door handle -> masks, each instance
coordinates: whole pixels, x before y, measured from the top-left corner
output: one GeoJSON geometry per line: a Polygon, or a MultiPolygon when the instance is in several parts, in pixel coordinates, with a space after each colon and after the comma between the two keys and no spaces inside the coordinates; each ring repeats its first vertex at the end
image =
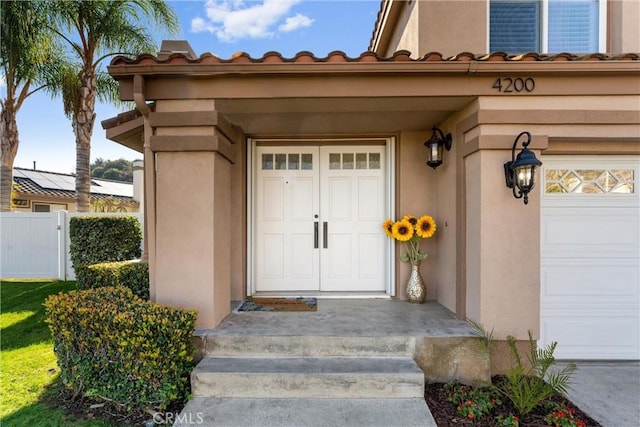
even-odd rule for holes
{"type": "Polygon", "coordinates": [[[323,248],[326,249],[328,248],[328,222],[323,222],[323,248]]]}
{"type": "Polygon", "coordinates": [[[319,247],[319,240],[318,242],[319,236],[319,225],[318,221],[315,221],[314,224],[314,249],[320,248],[319,247]]]}

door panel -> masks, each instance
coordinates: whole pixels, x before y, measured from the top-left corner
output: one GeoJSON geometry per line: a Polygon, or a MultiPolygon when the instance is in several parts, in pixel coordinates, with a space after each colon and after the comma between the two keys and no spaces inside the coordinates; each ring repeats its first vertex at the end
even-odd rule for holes
{"type": "Polygon", "coordinates": [[[255,288],[256,292],[275,291],[317,291],[319,287],[319,249],[314,247],[315,236],[314,217],[318,213],[319,179],[317,147],[256,147],[256,167],[256,243],[254,251],[255,267],[255,288]]]}
{"type": "Polygon", "coordinates": [[[327,146],[320,148],[320,167],[321,171],[320,204],[321,217],[328,225],[326,248],[321,249],[321,291],[330,291],[373,292],[385,290],[384,269],[385,240],[380,225],[385,214],[384,156],[384,146],[327,146]]]}

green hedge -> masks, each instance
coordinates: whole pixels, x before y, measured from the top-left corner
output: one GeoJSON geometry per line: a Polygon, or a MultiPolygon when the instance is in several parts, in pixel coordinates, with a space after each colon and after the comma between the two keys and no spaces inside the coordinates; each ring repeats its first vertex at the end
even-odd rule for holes
{"type": "Polygon", "coordinates": [[[141,257],[141,248],[142,232],[138,219],[133,216],[80,216],[70,218],[70,255],[76,275],[83,266],[104,262],[129,260],[141,257]]]}
{"type": "Polygon", "coordinates": [[[122,287],[106,287],[95,289],[69,292],[50,296],[45,302],[47,320],[54,339],[54,349],[61,372],[61,378],[65,387],[78,396],[96,397],[117,403],[116,407],[126,411],[164,410],[174,402],[184,402],[189,392],[189,375],[193,367],[193,347],[192,338],[197,317],[196,312],[177,309],[141,300],[133,295],[130,289],[122,287]]]}
{"type": "Polygon", "coordinates": [[[133,294],[145,300],[149,300],[149,276],[148,263],[135,261],[117,261],[90,265],[80,269],[77,274],[77,285],[79,289],[88,289],[112,286],[123,286],[132,290],[133,294]]]}

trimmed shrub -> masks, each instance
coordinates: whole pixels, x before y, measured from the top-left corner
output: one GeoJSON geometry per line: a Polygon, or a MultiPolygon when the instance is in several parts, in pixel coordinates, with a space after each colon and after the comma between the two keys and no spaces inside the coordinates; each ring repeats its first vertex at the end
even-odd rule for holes
{"type": "Polygon", "coordinates": [[[142,232],[138,219],[133,216],[80,216],[70,218],[70,253],[74,271],[78,274],[80,269],[85,266],[102,262],[130,260],[141,257],[141,248],[142,232]]]}
{"type": "Polygon", "coordinates": [[[132,290],[133,294],[145,300],[149,300],[149,276],[148,263],[135,261],[118,261],[116,262],[109,262],[90,265],[80,269],[77,275],[77,285],[79,289],[89,289],[103,287],[123,286],[132,290]]]}
{"type": "Polygon", "coordinates": [[[192,339],[197,316],[196,312],[178,309],[141,300],[125,287],[105,287],[101,288],[51,295],[45,302],[47,320],[54,339],[54,347],[64,386],[76,396],[95,397],[114,402],[123,411],[163,410],[173,403],[184,402],[189,392],[188,376],[193,368],[193,346],[192,339]]]}

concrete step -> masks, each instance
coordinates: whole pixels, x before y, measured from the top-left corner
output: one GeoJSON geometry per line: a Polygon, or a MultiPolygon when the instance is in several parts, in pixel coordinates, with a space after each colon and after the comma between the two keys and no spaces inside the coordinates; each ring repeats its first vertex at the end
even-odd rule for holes
{"type": "Polygon", "coordinates": [[[254,426],[267,427],[307,427],[314,426],[351,427],[412,427],[416,426],[433,427],[437,426],[423,398],[399,399],[259,399],[195,397],[189,401],[184,409],[176,418],[175,427],[184,427],[196,425],[204,425],[210,427],[250,427],[254,426]]]}
{"type": "Polygon", "coordinates": [[[301,358],[205,357],[195,368],[191,376],[192,395],[200,397],[275,398],[419,398],[424,396],[424,374],[412,358],[347,358],[337,357],[315,358],[301,358]]]}
{"type": "Polygon", "coordinates": [[[204,347],[204,354],[208,356],[257,356],[274,357],[278,356],[297,357],[320,357],[324,356],[337,357],[406,357],[414,355],[415,338],[406,336],[304,336],[290,335],[267,336],[251,335],[245,336],[223,335],[213,335],[199,337],[205,342],[199,345],[204,347]]]}

